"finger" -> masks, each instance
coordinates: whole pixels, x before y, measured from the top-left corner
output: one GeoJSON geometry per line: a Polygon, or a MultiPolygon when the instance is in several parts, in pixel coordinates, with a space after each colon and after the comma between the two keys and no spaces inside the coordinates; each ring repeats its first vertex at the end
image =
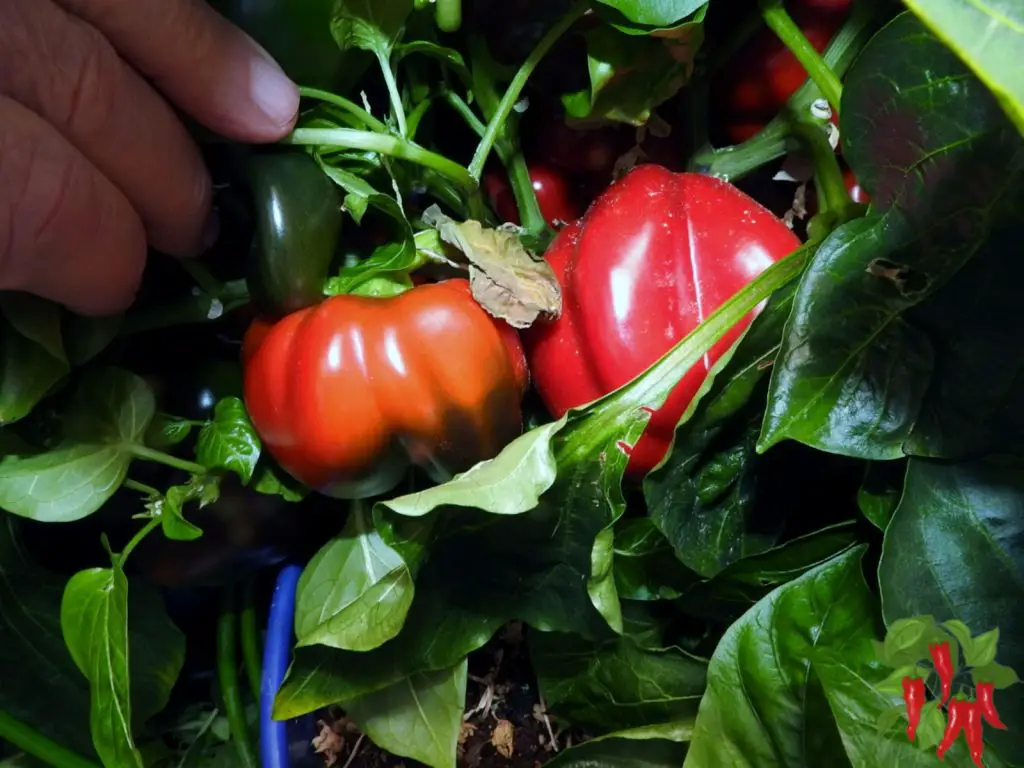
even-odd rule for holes
{"type": "Polygon", "coordinates": [[[209,222],[212,196],[210,180],[200,153],[168,104],[136,73],[129,68],[99,31],[45,0],[1,0],[6,4],[4,24],[0,28],[0,50],[6,51],[5,60],[18,62],[16,66],[0,67],[0,92],[12,97],[52,124],[124,193],[141,218],[153,248],[178,256],[200,253],[212,238],[209,222]]]}
{"type": "Polygon", "coordinates": [[[0,96],[0,290],[24,290],[60,303],[83,315],[112,315],[127,308],[137,292],[145,262],[146,248],[144,228],[124,195],[97,170],[52,126],[13,100],[0,96]]]}
{"type": "Polygon", "coordinates": [[[61,5],[103,32],[123,56],[157,85],[171,100],[212,130],[239,141],[256,142],[276,141],[288,133],[294,125],[299,105],[298,89],[263,49],[201,0],[57,0],[61,5]]]}

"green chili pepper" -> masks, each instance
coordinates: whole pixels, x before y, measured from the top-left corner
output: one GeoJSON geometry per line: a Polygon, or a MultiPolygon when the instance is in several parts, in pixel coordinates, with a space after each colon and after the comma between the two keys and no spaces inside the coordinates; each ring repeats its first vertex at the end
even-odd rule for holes
{"type": "Polygon", "coordinates": [[[260,154],[251,158],[248,170],[256,220],[256,236],[249,264],[248,283],[255,306],[262,315],[276,318],[315,304],[323,299],[323,285],[332,264],[340,238],[342,219],[342,196],[336,185],[325,175],[312,158],[302,152],[288,151],[260,154]]]}

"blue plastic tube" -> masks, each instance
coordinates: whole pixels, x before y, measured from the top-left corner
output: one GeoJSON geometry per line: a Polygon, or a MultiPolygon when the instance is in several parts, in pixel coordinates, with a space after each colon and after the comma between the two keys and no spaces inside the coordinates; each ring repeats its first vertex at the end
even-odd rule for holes
{"type": "Polygon", "coordinates": [[[291,653],[297,584],[302,568],[297,565],[285,565],[278,574],[270,607],[264,651],[260,689],[260,755],[262,768],[290,768],[289,744],[286,721],[273,720],[273,707],[276,694],[285,677],[291,653]]]}

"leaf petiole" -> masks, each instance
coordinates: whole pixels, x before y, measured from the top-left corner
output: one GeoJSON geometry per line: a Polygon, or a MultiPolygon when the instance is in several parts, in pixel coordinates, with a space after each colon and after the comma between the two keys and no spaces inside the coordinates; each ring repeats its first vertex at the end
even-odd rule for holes
{"type": "Polygon", "coordinates": [[[387,132],[387,125],[376,118],[368,111],[348,99],[333,93],[319,89],[302,86],[299,86],[299,92],[302,97],[319,100],[337,107],[351,114],[370,129],[379,132],[387,132]]]}
{"type": "Polygon", "coordinates": [[[399,135],[404,139],[408,135],[406,117],[400,91],[388,56],[382,52],[378,52],[377,56],[388,92],[399,135]]]}
{"type": "Polygon", "coordinates": [[[129,453],[137,458],[156,462],[196,475],[202,475],[207,473],[207,468],[195,462],[189,461],[138,443],[131,443],[125,447],[129,453]]]}
{"type": "Polygon", "coordinates": [[[529,78],[542,59],[561,36],[580,18],[588,11],[589,3],[584,0],[578,0],[575,4],[542,38],[516,73],[505,92],[488,124],[485,134],[478,146],[469,167],[469,173],[476,180],[480,179],[485,164],[502,128],[509,117],[529,78]]]}
{"type": "Polygon", "coordinates": [[[782,0],[760,0],[760,6],[765,23],[794,55],[821,91],[835,112],[838,113],[842,91],[842,84],[833,69],[829,66],[789,15],[783,6],[782,0]]]}
{"type": "Polygon", "coordinates": [[[125,563],[132,552],[143,539],[156,528],[162,524],[159,515],[147,521],[146,525],[141,528],[132,538],[124,548],[117,559],[118,567],[123,569],[125,563]]]}

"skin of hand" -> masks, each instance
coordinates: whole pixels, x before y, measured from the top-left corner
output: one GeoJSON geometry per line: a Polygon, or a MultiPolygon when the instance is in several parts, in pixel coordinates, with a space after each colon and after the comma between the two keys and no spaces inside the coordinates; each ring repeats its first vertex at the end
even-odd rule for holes
{"type": "Polygon", "coordinates": [[[177,116],[175,107],[227,139],[250,143],[269,143],[284,137],[294,125],[299,105],[298,90],[263,49],[201,0],[0,0],[0,290],[21,290],[56,301],[83,315],[112,315],[129,307],[139,287],[148,246],[173,256],[191,257],[205,250],[217,236],[217,223],[211,207],[211,182],[199,151],[177,116]]]}

